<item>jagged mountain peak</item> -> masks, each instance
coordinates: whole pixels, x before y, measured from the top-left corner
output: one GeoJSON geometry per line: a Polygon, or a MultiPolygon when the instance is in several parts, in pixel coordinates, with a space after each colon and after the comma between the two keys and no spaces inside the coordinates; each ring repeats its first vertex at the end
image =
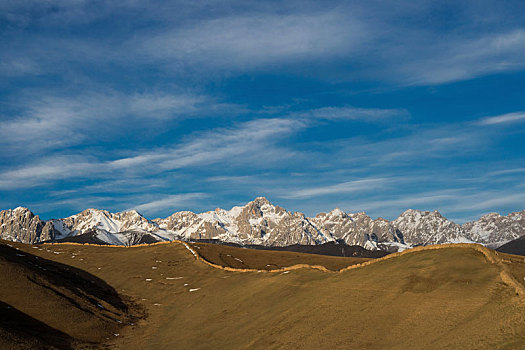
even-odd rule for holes
{"type": "Polygon", "coordinates": [[[19,206],[14,209],[8,209],[4,211],[6,214],[15,217],[26,217],[30,218],[37,217],[38,219],[38,215],[35,215],[31,210],[26,207],[19,206]]]}
{"type": "Polygon", "coordinates": [[[31,210],[26,207],[19,206],[14,209],[9,209],[1,212],[6,214],[3,215],[7,215],[13,217],[13,218],[18,217],[23,217],[28,219],[32,219],[34,218],[39,219],[39,216],[34,214],[31,210]]]}
{"type": "Polygon", "coordinates": [[[81,212],[84,213],[109,213],[109,211],[104,209],[92,208],[88,208],[81,212]]]}
{"type": "Polygon", "coordinates": [[[346,216],[347,214],[339,208],[335,208],[329,212],[328,215],[332,217],[339,217],[346,216]]]}
{"type": "Polygon", "coordinates": [[[514,220],[525,220],[525,210],[522,211],[510,213],[506,216],[514,220]]]}
{"type": "Polygon", "coordinates": [[[42,221],[27,208],[20,207],[13,210],[0,211],[0,238],[33,243],[46,240],[61,239],[86,234],[96,234],[98,239],[113,244],[132,244],[162,240],[181,239],[214,239],[242,244],[258,244],[279,246],[293,244],[316,244],[333,241],[359,245],[372,249],[403,249],[413,245],[467,242],[478,242],[490,245],[495,245],[525,235],[525,211],[513,213],[504,216],[494,213],[487,214],[477,221],[459,225],[441,215],[438,211],[423,211],[409,208],[393,221],[380,218],[374,220],[364,212],[346,213],[339,208],[309,218],[300,212],[292,212],[273,204],[266,197],[258,197],[242,206],[236,206],[228,210],[219,208],[198,214],[188,211],[177,212],[163,219],[148,220],[135,210],[112,213],[106,210],[91,208],[66,218],[46,221],[42,221]]]}
{"type": "Polygon", "coordinates": [[[129,210],[125,210],[118,213],[120,214],[124,214],[126,215],[137,216],[144,217],[141,213],[134,209],[127,209],[129,210]]]}
{"type": "Polygon", "coordinates": [[[34,213],[27,208],[23,207],[16,207],[18,208],[0,211],[0,238],[13,241],[27,243],[32,243],[52,239],[54,235],[53,225],[48,222],[41,220],[38,215],[32,214],[34,213]]]}
{"type": "Polygon", "coordinates": [[[256,197],[252,202],[249,203],[253,203],[259,205],[272,205],[270,201],[265,197],[263,196],[258,196],[260,197],[256,197]]]}
{"type": "Polygon", "coordinates": [[[99,215],[110,216],[111,214],[108,210],[93,208],[88,208],[78,213],[71,216],[69,217],[82,216],[88,216],[99,215]]]}
{"type": "Polygon", "coordinates": [[[343,211],[339,208],[336,208],[328,212],[322,212],[316,215],[315,218],[318,219],[329,218],[334,219],[347,217],[348,215],[343,211]]]}
{"type": "Polygon", "coordinates": [[[479,220],[468,222],[462,225],[465,230],[471,232],[479,237],[479,241],[492,247],[496,247],[504,244],[521,236],[525,235],[525,211],[509,213],[507,216],[503,216],[497,213],[491,213],[483,215],[479,220]]]}
{"type": "Polygon", "coordinates": [[[374,221],[379,222],[390,222],[390,221],[381,217],[379,217],[374,221]]]}
{"type": "Polygon", "coordinates": [[[431,217],[435,218],[444,219],[448,221],[451,221],[447,219],[437,210],[431,211],[427,210],[407,209],[396,219],[411,218],[416,218],[431,217]]]}
{"type": "Polygon", "coordinates": [[[366,218],[370,219],[370,216],[364,212],[357,212],[355,213],[349,213],[348,215],[352,217],[353,218],[366,218]]]}
{"type": "Polygon", "coordinates": [[[464,225],[468,225],[479,221],[503,220],[511,219],[512,220],[525,220],[525,210],[521,211],[508,213],[506,216],[495,212],[488,213],[481,216],[480,219],[470,222],[465,223],[464,225]]]}
{"type": "Polygon", "coordinates": [[[27,207],[19,206],[17,207],[11,211],[15,212],[30,212],[32,213],[27,207]]]}
{"type": "Polygon", "coordinates": [[[101,218],[105,218],[112,219],[117,218],[140,219],[147,220],[143,215],[136,210],[132,209],[126,210],[119,212],[114,213],[104,209],[88,208],[67,218],[85,217],[89,217],[94,219],[101,218]]]}
{"type": "Polygon", "coordinates": [[[278,206],[274,205],[264,197],[257,197],[256,199],[248,203],[242,207],[235,207],[230,210],[230,213],[238,217],[245,216],[243,217],[253,216],[259,218],[267,216],[275,218],[277,216],[289,215],[290,213],[283,208],[278,206]]]}
{"type": "Polygon", "coordinates": [[[196,216],[197,214],[191,211],[178,211],[165,218],[159,218],[155,219],[155,221],[160,220],[166,220],[172,218],[176,218],[182,216],[188,215],[192,215],[196,216]]]}
{"type": "Polygon", "coordinates": [[[496,218],[499,218],[503,216],[498,213],[494,212],[489,213],[485,214],[479,219],[484,220],[488,220],[496,218]]]}
{"type": "Polygon", "coordinates": [[[253,207],[260,208],[268,208],[275,207],[269,200],[264,197],[257,197],[252,201],[248,202],[244,207],[248,207],[253,208],[253,207]]]}

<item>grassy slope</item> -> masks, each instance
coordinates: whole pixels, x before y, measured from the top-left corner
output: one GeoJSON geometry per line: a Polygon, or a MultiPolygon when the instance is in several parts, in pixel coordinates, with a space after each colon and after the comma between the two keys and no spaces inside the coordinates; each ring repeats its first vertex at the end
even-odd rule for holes
{"type": "Polygon", "coordinates": [[[2,278],[0,285],[0,349],[8,348],[15,342],[15,349],[28,348],[51,348],[96,347],[107,338],[118,332],[122,325],[130,322],[133,317],[127,303],[123,301],[116,291],[101,279],[76,268],[33,255],[34,249],[19,250],[6,244],[0,244],[0,274],[2,278]]]}
{"type": "MultiPolygon", "coordinates": [[[[45,248],[62,254],[35,249],[38,254],[81,268],[111,284],[118,292],[135,298],[146,307],[150,315],[148,319],[124,330],[111,342],[119,348],[136,349],[214,349],[231,348],[238,349],[357,348],[362,349],[453,348],[473,349],[516,348],[525,347],[525,309],[522,298],[501,280],[500,267],[488,262],[480,252],[466,248],[447,248],[414,252],[341,273],[329,273],[307,268],[288,272],[232,272],[216,269],[197,261],[183,245],[174,243],[146,247],[124,248],[53,245],[45,248]]],[[[525,272],[523,259],[508,262],[516,279],[523,281],[525,272]]]]}

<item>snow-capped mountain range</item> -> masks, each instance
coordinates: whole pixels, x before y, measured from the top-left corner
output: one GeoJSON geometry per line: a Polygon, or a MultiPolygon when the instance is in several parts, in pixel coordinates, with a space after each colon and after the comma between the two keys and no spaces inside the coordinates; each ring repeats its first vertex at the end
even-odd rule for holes
{"type": "Polygon", "coordinates": [[[47,241],[69,241],[106,244],[131,245],[178,239],[185,240],[212,239],[246,245],[285,246],[294,244],[315,245],[333,241],[362,246],[368,249],[400,250],[419,245],[468,242],[480,243],[494,248],[525,235],[525,211],[513,213],[506,216],[490,213],[475,221],[459,225],[445,218],[438,212],[421,211],[409,209],[392,221],[379,218],[374,220],[364,213],[346,213],[338,209],[309,218],[298,212],[291,212],[272,204],[265,197],[258,197],[253,201],[229,210],[219,209],[198,214],[187,211],[177,212],[164,219],[148,220],[136,211],[114,213],[97,209],[88,209],[67,218],[43,221],[26,208],[0,211],[0,238],[25,243],[37,243],[47,241]]]}

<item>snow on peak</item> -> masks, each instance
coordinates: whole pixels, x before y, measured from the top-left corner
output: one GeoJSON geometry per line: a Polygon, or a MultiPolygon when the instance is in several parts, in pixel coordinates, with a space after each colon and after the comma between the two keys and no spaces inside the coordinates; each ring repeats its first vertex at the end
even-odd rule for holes
{"type": "Polygon", "coordinates": [[[16,207],[13,211],[18,212],[22,211],[23,212],[31,211],[28,208],[20,206],[16,207]]]}
{"type": "Polygon", "coordinates": [[[260,196],[261,197],[256,197],[253,202],[258,203],[267,204],[271,204],[266,197],[260,196]]]}
{"type": "Polygon", "coordinates": [[[235,206],[231,208],[229,212],[230,216],[235,217],[239,216],[242,211],[244,207],[242,206],[235,206]]]}
{"type": "Polygon", "coordinates": [[[334,209],[328,214],[333,217],[338,217],[346,215],[341,209],[337,208],[334,209]]]}
{"type": "Polygon", "coordinates": [[[496,219],[502,217],[499,213],[493,212],[486,214],[481,217],[480,220],[487,220],[496,219]]]}
{"type": "Polygon", "coordinates": [[[263,208],[270,208],[275,207],[273,204],[264,197],[257,197],[252,201],[246,204],[244,207],[257,207],[262,209],[263,208]]]}
{"type": "Polygon", "coordinates": [[[137,216],[143,217],[143,215],[141,213],[134,209],[128,209],[130,210],[125,210],[121,212],[118,213],[121,214],[127,214],[137,216]]]}
{"type": "Polygon", "coordinates": [[[34,216],[34,215],[29,209],[25,207],[20,206],[12,210],[7,211],[17,216],[34,216]]]}
{"type": "Polygon", "coordinates": [[[420,210],[410,209],[411,208],[407,209],[399,216],[403,216],[416,215],[422,212],[420,210]]]}

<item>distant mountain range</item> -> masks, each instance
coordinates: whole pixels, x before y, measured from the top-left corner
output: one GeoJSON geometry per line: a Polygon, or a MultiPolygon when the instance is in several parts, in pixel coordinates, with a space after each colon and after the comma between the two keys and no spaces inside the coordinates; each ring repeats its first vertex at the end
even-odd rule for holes
{"type": "Polygon", "coordinates": [[[257,245],[266,246],[315,245],[332,242],[356,245],[372,250],[396,251],[419,245],[470,242],[480,243],[494,248],[525,235],[525,210],[504,216],[494,213],[486,214],[478,220],[460,225],[445,218],[437,211],[430,212],[409,209],[392,221],[379,218],[374,220],[364,213],[346,213],[338,209],[309,218],[299,212],[291,212],[272,204],[265,197],[259,197],[243,206],[236,206],[229,210],[219,209],[198,214],[188,211],[177,212],[166,218],[149,220],[136,211],[114,213],[97,209],[87,209],[75,215],[62,219],[42,220],[28,209],[21,207],[0,212],[0,239],[28,243],[71,241],[75,242],[122,245],[132,245],[177,239],[184,240],[214,240],[242,245],[257,245]]]}

